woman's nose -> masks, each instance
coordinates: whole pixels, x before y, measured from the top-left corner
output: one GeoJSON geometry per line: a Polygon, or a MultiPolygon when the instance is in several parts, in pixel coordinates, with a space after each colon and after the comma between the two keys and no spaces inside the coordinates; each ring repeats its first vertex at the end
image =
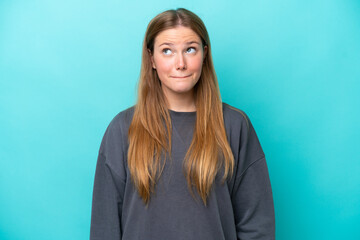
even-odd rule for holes
{"type": "Polygon", "coordinates": [[[183,55],[184,54],[179,54],[176,61],[176,69],[179,70],[184,69],[186,68],[186,64],[185,59],[183,55]]]}

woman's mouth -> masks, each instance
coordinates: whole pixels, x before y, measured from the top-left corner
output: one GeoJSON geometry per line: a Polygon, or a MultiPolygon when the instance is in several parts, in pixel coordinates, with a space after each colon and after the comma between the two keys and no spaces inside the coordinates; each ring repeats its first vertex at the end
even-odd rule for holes
{"type": "Polygon", "coordinates": [[[184,76],[172,76],[172,78],[186,78],[191,76],[191,73],[190,75],[184,76]]]}

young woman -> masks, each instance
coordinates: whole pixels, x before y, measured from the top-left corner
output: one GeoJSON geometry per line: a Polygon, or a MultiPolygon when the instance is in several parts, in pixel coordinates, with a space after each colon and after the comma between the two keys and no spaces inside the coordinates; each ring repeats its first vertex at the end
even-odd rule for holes
{"type": "Polygon", "coordinates": [[[94,185],[90,239],[116,240],[198,240],[275,239],[275,224],[272,194],[265,156],[251,122],[244,112],[221,102],[217,79],[214,70],[208,33],[201,19],[190,11],[182,8],[163,12],[152,19],[147,28],[143,45],[142,62],[137,105],[119,113],[110,123],[103,137],[99,152],[94,185]]]}

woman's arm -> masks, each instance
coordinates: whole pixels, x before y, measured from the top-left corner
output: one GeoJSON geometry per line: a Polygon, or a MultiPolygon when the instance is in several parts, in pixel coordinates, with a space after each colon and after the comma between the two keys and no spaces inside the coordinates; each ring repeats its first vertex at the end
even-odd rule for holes
{"type": "Polygon", "coordinates": [[[237,233],[238,239],[245,240],[251,239],[252,240],[275,240],[275,220],[272,193],[265,157],[260,159],[255,161],[243,174],[239,184],[232,199],[237,233]]]}
{"type": "Polygon", "coordinates": [[[124,146],[124,142],[121,127],[123,120],[121,120],[121,115],[117,115],[111,122],[108,127],[102,140],[97,161],[93,192],[92,207],[90,236],[90,240],[117,240],[121,239],[122,232],[121,225],[122,207],[126,178],[124,146]]]}
{"type": "Polygon", "coordinates": [[[238,156],[238,165],[236,175],[234,188],[232,194],[232,199],[236,228],[237,234],[237,238],[243,240],[275,240],[275,221],[274,208],[271,185],[265,156],[262,150],[261,146],[254,129],[248,117],[244,113],[246,121],[242,121],[242,129],[240,135],[240,146],[238,156]]]}
{"type": "Polygon", "coordinates": [[[105,158],[102,154],[99,154],[98,160],[96,168],[95,178],[93,192],[92,208],[91,221],[90,236],[90,240],[110,240],[114,239],[118,240],[121,239],[121,229],[120,225],[121,213],[121,208],[122,202],[119,196],[117,188],[115,184],[115,178],[109,167],[106,163],[105,158]]]}

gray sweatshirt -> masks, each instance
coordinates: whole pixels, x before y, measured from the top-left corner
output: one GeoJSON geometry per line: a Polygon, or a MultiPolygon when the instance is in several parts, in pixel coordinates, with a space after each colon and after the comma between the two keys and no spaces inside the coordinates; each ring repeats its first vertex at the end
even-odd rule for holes
{"type": "Polygon", "coordinates": [[[169,109],[172,122],[172,160],[166,162],[165,167],[155,189],[155,194],[151,195],[149,205],[147,209],[132,182],[127,164],[128,134],[128,129],[132,119],[134,107],[125,110],[116,115],[107,128],[100,146],[94,182],[90,236],[90,240],[219,240],[266,240],[275,239],[275,220],[272,193],[267,166],[264,154],[254,129],[247,115],[242,111],[227,104],[223,103],[224,121],[228,140],[234,156],[235,162],[234,175],[221,185],[223,171],[218,172],[206,207],[195,190],[197,201],[193,198],[188,188],[182,166],[185,155],[191,142],[196,118],[196,112],[176,112],[169,109]]]}

